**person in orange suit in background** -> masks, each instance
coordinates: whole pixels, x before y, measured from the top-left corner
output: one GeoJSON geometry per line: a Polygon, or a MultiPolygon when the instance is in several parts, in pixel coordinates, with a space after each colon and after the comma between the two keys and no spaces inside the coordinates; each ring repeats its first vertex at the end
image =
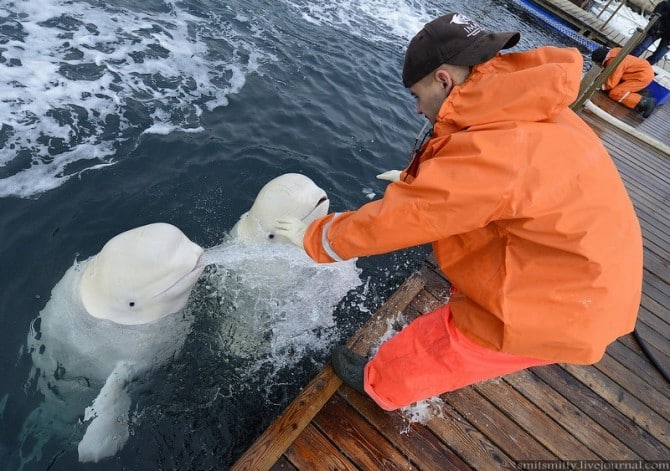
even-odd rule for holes
{"type": "MultiPolygon", "coordinates": [[[[650,84],[654,78],[654,73],[652,67],[648,61],[628,54],[608,77],[602,88],[606,91],[611,99],[631,109],[641,112],[644,118],[649,117],[655,107],[655,98],[638,93],[650,84]]],[[[609,62],[619,54],[621,48],[608,49],[603,46],[593,51],[591,57],[594,62],[603,67],[607,66],[609,62]]]]}
{"type": "Polygon", "coordinates": [[[561,362],[591,364],[600,360],[611,342],[634,329],[641,295],[643,263],[641,230],[634,209],[617,169],[597,135],[570,107],[578,95],[584,58],[576,48],[543,47],[521,52],[499,53],[519,42],[519,32],[488,32],[464,15],[452,12],[428,23],[409,41],[401,78],[416,100],[416,110],[432,124],[432,134],[415,154],[405,170],[381,173],[389,182],[382,199],[366,203],[357,210],[330,214],[307,225],[298,218],[278,218],[275,232],[301,247],[317,262],[325,263],[390,252],[431,242],[437,264],[456,289],[446,305],[420,316],[380,346],[371,359],[342,346],[334,348],[331,359],[335,372],[346,384],[372,398],[382,408],[391,410],[481,381],[539,365],[561,362]]]}

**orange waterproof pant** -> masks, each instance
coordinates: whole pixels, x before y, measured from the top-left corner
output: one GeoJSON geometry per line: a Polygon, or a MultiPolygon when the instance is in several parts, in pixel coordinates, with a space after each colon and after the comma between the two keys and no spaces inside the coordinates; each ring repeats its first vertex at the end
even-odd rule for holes
{"type": "Polygon", "coordinates": [[[393,410],[442,393],[455,390],[475,383],[525,369],[533,366],[546,365],[552,363],[544,360],[512,355],[488,349],[476,344],[456,329],[449,305],[445,305],[430,313],[421,316],[389,340],[381,345],[377,353],[367,364],[364,371],[364,389],[382,409],[393,410]]]}
{"type": "Polygon", "coordinates": [[[642,97],[638,92],[647,86],[650,82],[634,79],[621,82],[615,87],[608,91],[609,98],[620,103],[628,108],[633,109],[638,105],[642,97]]]}

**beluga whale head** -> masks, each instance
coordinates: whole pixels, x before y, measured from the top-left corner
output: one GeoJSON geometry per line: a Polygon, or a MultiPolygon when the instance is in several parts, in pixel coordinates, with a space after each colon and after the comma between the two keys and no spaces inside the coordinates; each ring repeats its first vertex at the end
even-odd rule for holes
{"type": "Polygon", "coordinates": [[[259,192],[250,210],[243,214],[231,231],[230,235],[244,242],[288,242],[286,238],[275,234],[274,227],[278,218],[293,217],[300,219],[307,224],[328,214],[329,200],[325,191],[319,187],[309,178],[302,174],[288,173],[279,176],[267,182],[259,192]]]}
{"type": "Polygon", "coordinates": [[[84,308],[91,316],[112,321],[119,324],[134,325],[149,323],[178,311],[186,305],[190,292],[204,269],[204,265],[201,261],[203,249],[191,241],[175,226],[165,223],[154,223],[129,230],[110,239],[98,254],[89,259],[82,274],[79,291],[84,308]]]}

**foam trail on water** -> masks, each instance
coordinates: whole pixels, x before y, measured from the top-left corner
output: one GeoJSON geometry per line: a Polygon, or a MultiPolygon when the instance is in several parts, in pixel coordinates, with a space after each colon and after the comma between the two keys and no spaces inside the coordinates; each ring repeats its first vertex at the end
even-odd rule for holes
{"type": "Polygon", "coordinates": [[[139,4],[131,9],[80,1],[54,0],[32,0],[28,2],[11,2],[0,6],[0,190],[0,196],[32,197],[61,185],[72,176],[113,163],[120,158],[116,151],[123,145],[133,147],[140,134],[149,133],[165,134],[176,131],[197,132],[202,130],[200,119],[204,110],[227,105],[228,96],[240,91],[250,73],[259,73],[262,64],[274,61],[275,57],[258,46],[264,34],[263,28],[248,18],[225,11],[211,11],[208,17],[195,16],[175,2],[152,2],[153,10],[139,4]]]}
{"type": "Polygon", "coordinates": [[[366,38],[374,42],[389,43],[397,43],[400,37],[403,41],[410,38],[423,27],[425,23],[433,18],[436,11],[428,10],[424,4],[409,0],[336,0],[328,2],[317,2],[293,0],[283,0],[286,4],[299,11],[303,20],[320,26],[325,25],[344,29],[347,33],[366,38]]]}

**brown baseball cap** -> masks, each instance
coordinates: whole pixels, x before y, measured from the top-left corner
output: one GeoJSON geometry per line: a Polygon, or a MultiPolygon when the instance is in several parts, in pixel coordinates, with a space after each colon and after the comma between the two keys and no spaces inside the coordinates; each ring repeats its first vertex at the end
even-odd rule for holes
{"type": "Polygon", "coordinates": [[[493,57],[502,49],[510,48],[516,45],[520,38],[520,32],[486,32],[476,23],[465,15],[458,13],[450,13],[439,17],[426,24],[411,40],[406,52],[402,75],[404,85],[409,88],[442,64],[461,65],[471,66],[485,62],[493,57]]]}

